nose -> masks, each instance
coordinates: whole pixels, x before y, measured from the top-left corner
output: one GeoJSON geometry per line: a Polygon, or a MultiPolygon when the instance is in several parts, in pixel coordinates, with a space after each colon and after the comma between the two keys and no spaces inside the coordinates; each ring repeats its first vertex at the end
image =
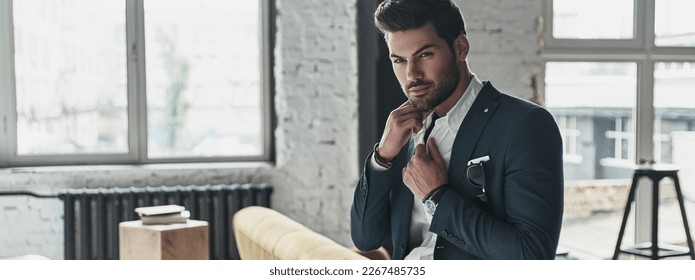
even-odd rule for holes
{"type": "Polygon", "coordinates": [[[422,76],[423,74],[417,61],[410,61],[407,63],[406,76],[407,80],[409,81],[413,81],[424,78],[422,76]]]}

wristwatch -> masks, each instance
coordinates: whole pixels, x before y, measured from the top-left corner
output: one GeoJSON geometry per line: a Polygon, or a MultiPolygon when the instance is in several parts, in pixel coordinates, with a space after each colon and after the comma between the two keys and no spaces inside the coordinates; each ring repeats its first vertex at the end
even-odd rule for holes
{"type": "Polygon", "coordinates": [[[446,190],[446,185],[441,185],[443,186],[438,187],[430,194],[428,194],[423,202],[425,207],[425,211],[429,214],[433,216],[436,211],[437,206],[440,199],[442,195],[446,190]]]}
{"type": "Polygon", "coordinates": [[[430,198],[430,199],[425,200],[424,205],[425,207],[425,211],[429,214],[433,216],[436,210],[438,203],[437,203],[430,198]]]}

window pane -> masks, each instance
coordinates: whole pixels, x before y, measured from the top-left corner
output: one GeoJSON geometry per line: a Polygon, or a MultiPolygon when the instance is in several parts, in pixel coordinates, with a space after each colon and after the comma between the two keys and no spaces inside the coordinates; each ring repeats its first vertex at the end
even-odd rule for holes
{"type": "Polygon", "coordinates": [[[634,161],[634,133],[632,115],[636,98],[636,82],[637,68],[635,63],[585,62],[547,62],[546,67],[546,105],[558,120],[566,147],[571,146],[572,150],[566,150],[566,154],[582,157],[582,162],[565,162],[565,180],[582,180],[627,178],[631,176],[631,165],[634,161]]]}
{"type": "Polygon", "coordinates": [[[565,206],[564,211],[563,232],[560,238],[560,244],[574,253],[583,252],[594,257],[611,258],[624,208],[624,203],[631,181],[635,147],[635,139],[633,115],[637,90],[637,63],[597,62],[547,62],[546,66],[545,81],[546,105],[558,122],[564,145],[565,206]],[[602,229],[587,236],[586,227],[587,223],[601,225],[602,229]]]}
{"type": "Polygon", "coordinates": [[[128,153],[126,48],[125,37],[125,0],[66,0],[62,1],[46,0],[13,1],[14,13],[15,66],[18,155],[96,153],[128,153]]]}
{"type": "Polygon", "coordinates": [[[695,11],[695,1],[689,0],[660,0],[655,2],[656,6],[655,25],[655,45],[660,46],[695,46],[695,17],[693,17],[693,11],[695,11]]]}
{"type": "MultiPolygon", "coordinates": [[[[654,157],[658,162],[676,164],[680,169],[679,176],[683,186],[692,186],[695,182],[695,162],[691,159],[695,152],[695,63],[681,62],[662,62],[655,64],[654,79],[655,77],[654,94],[655,118],[654,129],[655,133],[654,138],[655,142],[654,157]]],[[[684,188],[684,193],[693,188],[684,188]]]]}
{"type": "Polygon", "coordinates": [[[600,0],[553,0],[553,35],[555,38],[572,39],[629,39],[633,38],[633,0],[612,0],[608,1],[600,0]]]}
{"type": "Polygon", "coordinates": [[[197,1],[145,0],[145,23],[147,67],[148,147],[149,157],[154,158],[205,156],[238,156],[261,155],[263,150],[261,75],[261,49],[259,33],[259,1],[229,1],[215,0],[197,1]]]}

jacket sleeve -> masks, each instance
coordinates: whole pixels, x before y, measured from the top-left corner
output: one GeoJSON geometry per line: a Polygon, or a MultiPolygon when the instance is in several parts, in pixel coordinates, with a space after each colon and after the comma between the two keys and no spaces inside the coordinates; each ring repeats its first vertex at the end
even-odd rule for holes
{"type": "Polygon", "coordinates": [[[557,248],[562,220],[564,186],[561,136],[552,115],[543,108],[535,107],[524,114],[506,147],[504,153],[502,178],[497,179],[503,186],[504,192],[503,209],[506,214],[503,218],[496,217],[489,211],[481,209],[472,200],[464,198],[459,192],[449,190],[441,199],[431,225],[430,230],[451,243],[472,254],[484,259],[553,259],[557,248]]]}
{"type": "Polygon", "coordinates": [[[391,203],[390,198],[392,185],[402,181],[401,176],[402,163],[408,150],[404,147],[399,154],[394,160],[394,164],[389,170],[383,171],[376,171],[371,168],[371,159],[373,152],[369,154],[365,162],[362,173],[356,187],[350,213],[351,221],[350,221],[352,241],[357,249],[364,251],[374,250],[385,244],[391,237],[390,227],[391,225],[391,203]]]}

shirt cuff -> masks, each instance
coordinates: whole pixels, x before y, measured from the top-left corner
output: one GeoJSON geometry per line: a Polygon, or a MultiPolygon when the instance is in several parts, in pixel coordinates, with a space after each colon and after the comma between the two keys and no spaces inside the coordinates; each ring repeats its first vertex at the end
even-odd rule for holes
{"type": "Polygon", "coordinates": [[[389,170],[389,168],[384,167],[378,164],[376,161],[374,153],[372,153],[372,154],[370,157],[370,161],[371,169],[375,171],[379,171],[381,172],[389,170]]]}

